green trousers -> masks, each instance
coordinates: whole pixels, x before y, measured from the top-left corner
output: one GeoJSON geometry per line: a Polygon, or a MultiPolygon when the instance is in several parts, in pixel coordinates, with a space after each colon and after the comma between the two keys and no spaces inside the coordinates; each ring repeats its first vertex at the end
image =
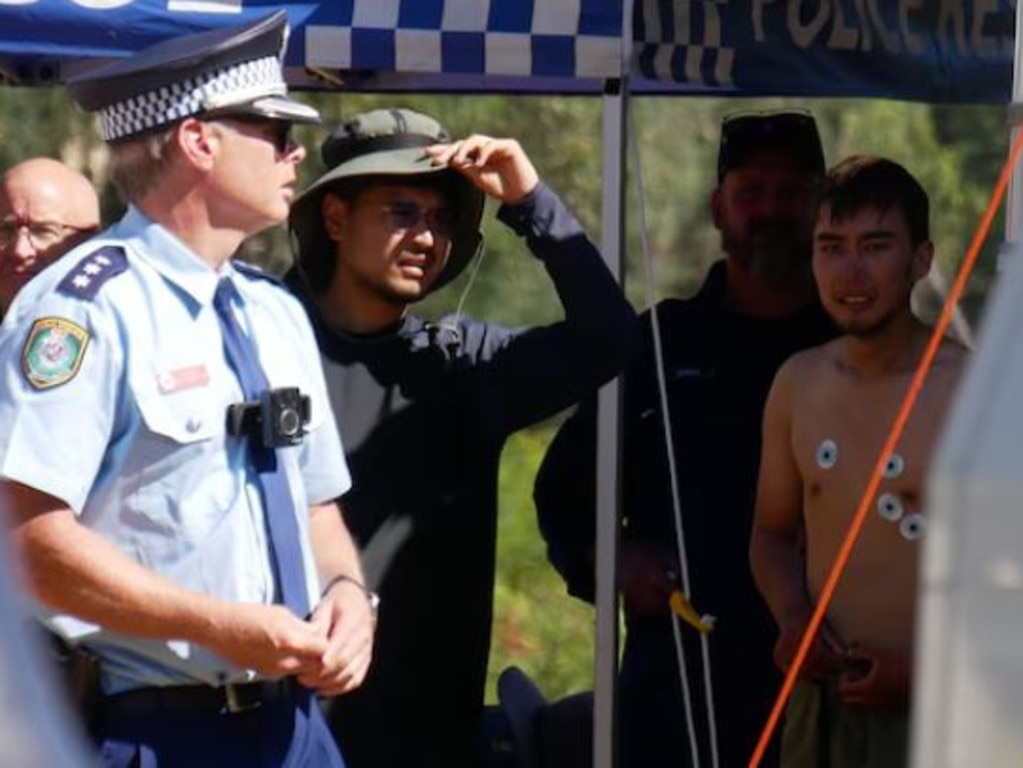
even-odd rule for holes
{"type": "Polygon", "coordinates": [[[842,703],[838,697],[836,683],[799,680],[789,702],[782,739],[781,768],[907,768],[908,762],[909,717],[907,709],[878,709],[842,703]]]}

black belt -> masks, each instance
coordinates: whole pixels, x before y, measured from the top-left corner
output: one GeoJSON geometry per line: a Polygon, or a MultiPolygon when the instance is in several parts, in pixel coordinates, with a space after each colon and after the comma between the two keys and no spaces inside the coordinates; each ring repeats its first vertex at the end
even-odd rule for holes
{"type": "Polygon", "coordinates": [[[296,695],[296,685],[291,677],[278,680],[228,684],[218,687],[202,685],[152,687],[132,690],[104,697],[101,707],[104,714],[112,718],[126,717],[134,719],[171,711],[185,711],[195,713],[226,714],[236,714],[283,701],[294,702],[296,695]]]}

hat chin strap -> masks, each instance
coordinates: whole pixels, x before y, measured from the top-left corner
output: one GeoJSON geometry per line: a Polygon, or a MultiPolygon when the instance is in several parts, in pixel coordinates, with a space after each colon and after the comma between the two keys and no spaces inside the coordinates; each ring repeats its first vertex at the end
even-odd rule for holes
{"type": "Polygon", "coordinates": [[[455,311],[453,315],[453,329],[456,334],[460,335],[459,329],[465,303],[473,286],[481,266],[484,254],[483,241],[482,235],[480,235],[475,253],[470,260],[470,270],[468,279],[456,305],[455,311]]]}

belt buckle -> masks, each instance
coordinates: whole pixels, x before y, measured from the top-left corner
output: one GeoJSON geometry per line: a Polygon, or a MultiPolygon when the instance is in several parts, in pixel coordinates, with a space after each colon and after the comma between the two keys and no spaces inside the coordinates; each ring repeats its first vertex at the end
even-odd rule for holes
{"type": "Polygon", "coordinates": [[[251,701],[246,701],[244,696],[240,694],[243,689],[243,684],[226,683],[223,687],[225,704],[221,713],[226,713],[235,714],[252,710],[259,708],[262,703],[258,697],[251,701]]]}

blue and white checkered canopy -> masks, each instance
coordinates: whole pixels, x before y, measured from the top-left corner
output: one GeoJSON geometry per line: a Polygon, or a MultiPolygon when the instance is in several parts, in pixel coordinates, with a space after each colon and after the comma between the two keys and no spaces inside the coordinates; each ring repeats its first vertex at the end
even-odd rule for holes
{"type": "Polygon", "coordinates": [[[587,78],[612,78],[621,74],[621,4],[596,0],[570,0],[566,2],[530,2],[499,0],[449,0],[445,2],[405,1],[322,4],[304,26],[304,61],[309,66],[346,70],[375,70],[402,72],[469,74],[528,77],[587,78]]]}
{"type": "Polygon", "coordinates": [[[695,92],[739,95],[870,96],[936,101],[1008,102],[1013,68],[1014,4],[1012,0],[921,0],[912,3],[871,0],[523,0],[327,0],[289,4],[264,0],[122,0],[116,4],[82,0],[35,0],[31,2],[0,3],[0,71],[11,80],[33,83],[62,80],[79,69],[83,57],[117,58],[161,39],[220,25],[237,24],[281,8],[288,10],[292,33],[285,74],[292,85],[321,88],[342,86],[351,90],[581,92],[600,93],[607,80],[629,74],[634,92],[695,92]]]}

